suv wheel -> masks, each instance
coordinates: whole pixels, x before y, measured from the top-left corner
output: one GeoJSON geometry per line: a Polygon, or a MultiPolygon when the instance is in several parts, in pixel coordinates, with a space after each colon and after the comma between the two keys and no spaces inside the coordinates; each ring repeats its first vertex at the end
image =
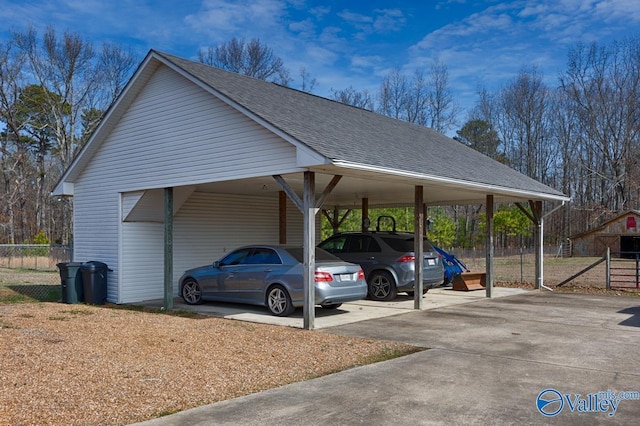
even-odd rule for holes
{"type": "Polygon", "coordinates": [[[368,292],[369,296],[372,300],[385,301],[393,300],[397,295],[397,290],[395,282],[392,275],[388,272],[384,271],[376,271],[371,274],[368,281],[368,292]]]}

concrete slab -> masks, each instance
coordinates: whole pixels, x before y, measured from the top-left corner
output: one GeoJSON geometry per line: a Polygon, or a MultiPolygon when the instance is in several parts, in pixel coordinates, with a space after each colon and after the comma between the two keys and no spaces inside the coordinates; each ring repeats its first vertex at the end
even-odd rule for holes
{"type": "Polygon", "coordinates": [[[345,424],[390,425],[508,424],[619,425],[637,424],[640,414],[640,298],[530,292],[526,294],[462,304],[368,320],[325,329],[321,332],[405,342],[427,349],[406,357],[356,368],[320,378],[202,407],[143,423],[148,426],[193,425],[238,425],[288,424],[305,425],[345,424]],[[553,389],[561,398],[546,407],[559,410],[556,416],[546,417],[538,410],[538,401],[548,400],[556,394],[542,391],[553,389]],[[611,405],[594,403],[610,393],[627,392],[626,399],[617,401],[614,412],[611,405]]]}
{"type": "MultiPolygon", "coordinates": [[[[364,300],[343,304],[339,309],[327,310],[320,307],[315,308],[315,329],[322,329],[371,319],[388,317],[414,311],[414,299],[402,293],[395,300],[387,302],[364,300]]],[[[303,328],[303,316],[301,308],[297,309],[290,317],[277,317],[270,314],[266,308],[258,306],[239,304],[211,302],[206,302],[200,305],[188,305],[178,296],[174,301],[174,309],[179,310],[196,312],[206,315],[238,320],[299,328],[303,328]]],[[[486,298],[486,291],[454,291],[450,288],[431,289],[424,297],[424,310],[436,309],[441,307],[474,302],[486,298]]],[[[496,287],[493,293],[494,299],[519,294],[529,291],[524,289],[496,287]]],[[[163,306],[164,300],[153,300],[141,303],[146,306],[159,308],[163,306]]]]}

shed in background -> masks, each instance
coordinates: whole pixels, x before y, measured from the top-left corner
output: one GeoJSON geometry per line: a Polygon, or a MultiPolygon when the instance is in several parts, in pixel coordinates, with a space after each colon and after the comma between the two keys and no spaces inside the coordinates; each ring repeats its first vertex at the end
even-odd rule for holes
{"type": "Polygon", "coordinates": [[[572,256],[605,256],[607,248],[610,248],[612,255],[617,256],[626,257],[635,252],[640,252],[640,210],[629,210],[609,220],[599,227],[590,231],[574,236],[570,238],[572,246],[572,256]]]}

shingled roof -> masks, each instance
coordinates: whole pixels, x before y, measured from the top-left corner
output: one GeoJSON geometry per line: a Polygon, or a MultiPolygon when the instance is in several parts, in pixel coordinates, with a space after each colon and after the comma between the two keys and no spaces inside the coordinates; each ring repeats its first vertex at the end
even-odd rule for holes
{"type": "Polygon", "coordinates": [[[520,173],[430,128],[387,117],[379,114],[276,84],[226,71],[164,53],[156,52],[160,56],[208,86],[222,94],[293,138],[334,162],[347,162],[450,179],[463,182],[474,182],[492,186],[545,194],[554,199],[567,199],[562,193],[520,173]]]}
{"type": "MultiPolygon", "coordinates": [[[[423,186],[431,204],[459,204],[484,202],[486,194],[494,194],[497,201],[547,200],[565,201],[570,199],[564,194],[516,171],[430,128],[406,122],[273,83],[234,73],[158,51],[151,50],[119,97],[109,109],[99,127],[58,183],[54,191],[56,195],[73,195],[73,189],[67,190],[67,183],[73,183],[97,151],[102,142],[124,114],[139,92],[158,67],[166,66],[192,81],[290,142],[325,159],[320,164],[308,166],[310,170],[322,173],[321,179],[330,179],[333,174],[348,175],[350,179],[341,181],[341,191],[333,191],[334,202],[344,202],[364,193],[375,194],[378,203],[405,202],[413,200],[413,186],[423,186]]],[[[225,190],[218,186],[214,190],[225,190]]]]}

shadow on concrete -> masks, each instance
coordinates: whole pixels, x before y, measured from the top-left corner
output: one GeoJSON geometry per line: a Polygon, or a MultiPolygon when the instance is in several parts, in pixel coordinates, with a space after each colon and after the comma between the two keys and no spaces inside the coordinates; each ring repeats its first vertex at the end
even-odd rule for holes
{"type": "Polygon", "coordinates": [[[635,327],[640,327],[640,306],[637,306],[618,311],[620,313],[632,315],[629,318],[619,323],[621,325],[635,327]]]}

